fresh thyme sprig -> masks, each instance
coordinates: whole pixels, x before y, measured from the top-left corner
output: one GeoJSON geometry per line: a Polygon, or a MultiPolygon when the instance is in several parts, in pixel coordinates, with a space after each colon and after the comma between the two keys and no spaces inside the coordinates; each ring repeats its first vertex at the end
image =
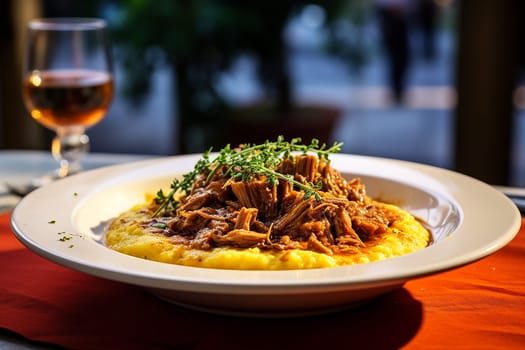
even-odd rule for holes
{"type": "Polygon", "coordinates": [[[153,215],[154,217],[159,215],[162,212],[166,213],[175,210],[179,203],[175,198],[175,195],[179,193],[183,195],[190,192],[195,179],[198,174],[206,172],[209,168],[210,164],[209,156],[211,152],[211,147],[208,151],[204,152],[202,158],[197,162],[192,171],[189,172],[183,175],[182,180],[175,178],[170,186],[170,192],[166,195],[162,189],[158,191],[154,200],[156,204],[160,205],[153,215]]]}
{"type": "Polygon", "coordinates": [[[324,143],[320,144],[317,139],[312,139],[311,144],[301,144],[301,138],[295,138],[286,142],[283,136],[279,136],[276,141],[267,141],[258,145],[247,144],[234,149],[228,145],[224,147],[214,159],[210,160],[211,149],[205,152],[192,171],[182,176],[182,180],[174,179],[171,185],[171,191],[166,195],[162,190],[158,190],[155,202],[160,205],[153,215],[165,214],[175,210],[179,203],[174,197],[178,194],[184,195],[190,192],[197,175],[208,173],[206,182],[210,181],[219,169],[223,169],[225,176],[244,181],[248,181],[257,176],[266,176],[268,184],[277,185],[280,180],[286,181],[305,192],[305,198],[313,197],[320,201],[319,190],[322,184],[307,184],[297,181],[294,176],[280,173],[274,170],[284,159],[293,159],[293,153],[299,153],[305,155],[309,153],[316,153],[318,158],[329,161],[329,154],[340,152],[342,143],[335,142],[329,149],[324,143]]]}

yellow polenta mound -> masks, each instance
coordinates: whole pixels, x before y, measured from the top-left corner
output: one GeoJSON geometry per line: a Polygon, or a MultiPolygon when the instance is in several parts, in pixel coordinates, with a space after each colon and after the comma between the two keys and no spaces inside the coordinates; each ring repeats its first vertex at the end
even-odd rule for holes
{"type": "Polygon", "coordinates": [[[236,148],[224,147],[213,160],[208,152],[197,162],[193,170],[173,180],[168,194],[160,190],[151,202],[136,207],[120,215],[112,224],[105,236],[107,246],[122,253],[150,260],[181,265],[211,268],[249,270],[276,270],[322,268],[365,263],[407,254],[423,248],[429,244],[430,234],[412,215],[395,206],[379,202],[367,196],[365,186],[358,178],[348,180],[330,165],[329,155],[340,150],[341,144],[335,143],[330,149],[314,140],[308,145],[301,144],[299,139],[292,139],[289,143],[280,137],[277,141],[256,145],[245,144],[236,148]]]}
{"type": "Polygon", "coordinates": [[[387,231],[372,236],[366,241],[364,246],[354,247],[350,250],[343,253],[330,255],[309,250],[291,249],[287,250],[275,250],[261,249],[257,247],[248,248],[218,247],[208,250],[192,249],[185,245],[174,244],[170,238],[149,228],[145,223],[151,220],[153,211],[149,204],[137,206],[128,211],[123,213],[113,221],[106,233],[105,242],[108,247],[122,253],[140,258],[166,263],[209,268],[248,270],[276,270],[322,268],[367,263],[407,254],[424,248],[430,243],[430,234],[412,215],[396,206],[378,203],[383,208],[396,214],[396,219],[390,225],[387,231]]]}

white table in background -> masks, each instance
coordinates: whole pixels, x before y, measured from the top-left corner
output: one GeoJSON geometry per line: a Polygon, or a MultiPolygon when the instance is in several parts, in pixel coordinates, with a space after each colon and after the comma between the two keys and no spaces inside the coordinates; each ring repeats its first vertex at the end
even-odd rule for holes
{"type": "MultiPolygon", "coordinates": [[[[21,198],[8,194],[5,185],[6,182],[13,184],[24,184],[29,182],[33,179],[51,172],[58,167],[57,161],[51,156],[50,152],[42,151],[10,150],[0,150],[0,212],[12,209],[21,198]]],[[[105,166],[136,161],[153,157],[146,155],[114,154],[102,153],[90,153],[82,160],[83,170],[89,170],[105,166]]]]}

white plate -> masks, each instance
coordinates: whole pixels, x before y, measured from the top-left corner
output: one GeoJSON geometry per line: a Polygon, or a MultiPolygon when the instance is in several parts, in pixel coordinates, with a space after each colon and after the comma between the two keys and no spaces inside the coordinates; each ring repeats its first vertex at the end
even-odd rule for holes
{"type": "Polygon", "coordinates": [[[160,188],[167,188],[174,176],[191,170],[201,155],[192,155],[150,160],[96,169],[61,180],[37,190],[23,199],[13,211],[11,225],[17,237],[30,249],[50,260],[70,268],[105,278],[124,282],[147,288],[164,299],[193,308],[228,314],[274,316],[320,313],[357,305],[401,286],[409,280],[458,267],[485,257],[507,244],[518,232],[521,222],[520,213],[510,200],[490,186],[477,180],[451,171],[415,163],[370,157],[337,154],[331,156],[333,166],[349,178],[359,176],[367,187],[368,194],[386,201],[394,202],[426,221],[434,233],[434,243],[421,251],[392,259],[359,265],[322,269],[282,271],[250,271],[220,270],[180,266],[150,261],[129,256],[108,249],[101,242],[101,234],[106,222],[133,205],[143,202],[145,192],[155,193],[160,188]]]}

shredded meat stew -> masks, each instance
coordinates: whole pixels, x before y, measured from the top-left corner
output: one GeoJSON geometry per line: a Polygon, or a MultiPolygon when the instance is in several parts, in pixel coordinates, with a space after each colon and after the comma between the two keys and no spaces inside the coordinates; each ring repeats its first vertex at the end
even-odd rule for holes
{"type": "Polygon", "coordinates": [[[255,247],[280,250],[293,249],[310,250],[327,254],[351,252],[353,248],[363,246],[370,237],[376,234],[383,233],[396,218],[394,214],[376,203],[366,195],[365,187],[358,178],[348,181],[327,162],[312,155],[299,155],[290,160],[283,160],[276,170],[283,174],[291,175],[301,183],[320,184],[320,200],[312,197],[306,199],[303,191],[293,187],[289,182],[280,180],[277,186],[271,185],[264,176],[246,182],[225,177],[223,168],[216,171],[211,180],[206,180],[208,173],[197,177],[190,193],[182,198],[174,216],[154,218],[145,224],[152,227],[158,227],[159,222],[164,223],[162,233],[170,237],[174,243],[187,245],[188,247],[206,250],[224,246],[244,248],[255,247]]]}

